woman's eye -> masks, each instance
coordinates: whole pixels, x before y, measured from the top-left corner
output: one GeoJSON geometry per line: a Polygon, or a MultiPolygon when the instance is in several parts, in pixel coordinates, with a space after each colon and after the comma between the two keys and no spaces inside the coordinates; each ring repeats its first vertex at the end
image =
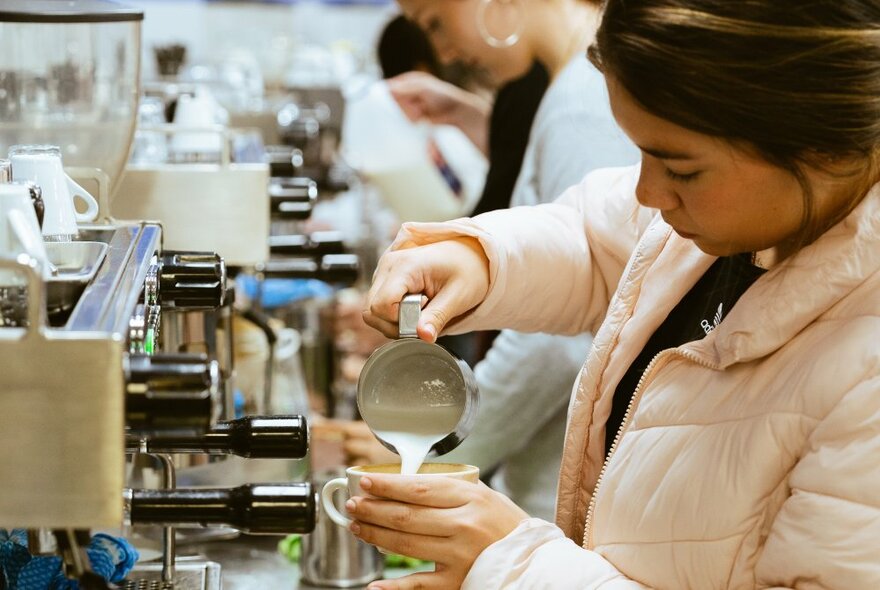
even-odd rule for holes
{"type": "Polygon", "coordinates": [[[686,174],[677,173],[667,168],[665,170],[666,176],[675,181],[682,182],[689,182],[695,180],[699,176],[700,172],[694,172],[686,174]]]}

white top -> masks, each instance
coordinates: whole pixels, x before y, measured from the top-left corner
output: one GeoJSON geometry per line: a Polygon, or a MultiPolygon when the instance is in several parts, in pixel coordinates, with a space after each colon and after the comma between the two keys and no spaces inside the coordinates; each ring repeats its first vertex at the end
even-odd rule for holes
{"type": "MultiPolygon", "coordinates": [[[[568,404],[573,384],[593,342],[590,334],[568,337],[533,334],[505,330],[498,336],[487,356],[475,369],[480,394],[480,407],[474,430],[459,447],[444,457],[444,461],[474,464],[485,472],[501,464],[491,482],[493,487],[510,497],[532,516],[553,520],[568,404]]],[[[604,78],[582,55],[578,55],[562,70],[549,87],[536,114],[521,171],[511,200],[512,206],[533,205],[552,201],[594,169],[636,163],[640,154],[617,126],[611,114],[604,78]]]]}
{"type": "Polygon", "coordinates": [[[611,113],[604,77],[583,55],[578,55],[567,64],[551,83],[536,113],[523,163],[511,201],[511,206],[534,205],[553,201],[567,189],[580,182],[587,173],[595,169],[633,164],[640,160],[640,153],[617,125],[611,113]]]}

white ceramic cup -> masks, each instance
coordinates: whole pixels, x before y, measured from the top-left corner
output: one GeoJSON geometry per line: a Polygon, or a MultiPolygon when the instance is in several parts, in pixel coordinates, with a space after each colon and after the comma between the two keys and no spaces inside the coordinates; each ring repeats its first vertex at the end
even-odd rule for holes
{"type": "MultiPolygon", "coordinates": [[[[0,258],[15,259],[21,254],[26,254],[39,262],[44,278],[49,278],[49,269],[47,255],[28,187],[20,184],[0,184],[0,258]]],[[[14,278],[12,271],[2,270],[0,274],[0,283],[6,286],[19,283],[24,284],[24,277],[14,278]]]]}
{"type": "MultiPolygon", "coordinates": [[[[217,106],[214,100],[203,91],[194,96],[183,94],[178,99],[173,124],[181,128],[212,128],[217,126],[217,106]]],[[[172,136],[170,141],[171,151],[179,157],[187,155],[199,156],[201,160],[209,161],[220,157],[224,140],[222,134],[218,132],[179,131],[172,136]]]]}
{"type": "Polygon", "coordinates": [[[92,195],[69,177],[63,170],[60,147],[47,145],[18,145],[11,148],[9,152],[9,159],[12,165],[12,172],[14,181],[31,181],[41,187],[45,209],[42,233],[47,239],[70,237],[78,234],[77,223],[93,221],[97,218],[99,211],[98,201],[92,195]],[[73,201],[78,198],[88,207],[84,213],[77,212],[73,201]]]}
{"type": "MultiPolygon", "coordinates": [[[[322,506],[329,518],[339,526],[349,527],[353,521],[338,510],[334,504],[333,497],[338,490],[347,489],[350,496],[361,496],[370,497],[370,495],[360,488],[360,481],[362,477],[373,474],[393,474],[400,475],[401,464],[379,464],[373,465],[348,467],[345,477],[336,478],[326,483],[321,492],[322,506]]],[[[424,463],[414,477],[439,475],[475,483],[479,482],[479,467],[464,464],[424,463]]]]}

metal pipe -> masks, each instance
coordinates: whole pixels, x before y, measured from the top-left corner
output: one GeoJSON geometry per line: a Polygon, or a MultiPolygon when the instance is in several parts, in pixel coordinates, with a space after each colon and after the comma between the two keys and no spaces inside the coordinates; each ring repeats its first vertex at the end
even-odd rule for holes
{"type": "MultiPolygon", "coordinates": [[[[163,553],[162,582],[172,585],[175,575],[176,547],[175,527],[166,525],[163,529],[163,553]]],[[[163,480],[162,481],[163,489],[167,489],[171,490],[176,488],[176,475],[172,457],[167,454],[156,454],[155,457],[159,460],[162,465],[163,480]]]]}

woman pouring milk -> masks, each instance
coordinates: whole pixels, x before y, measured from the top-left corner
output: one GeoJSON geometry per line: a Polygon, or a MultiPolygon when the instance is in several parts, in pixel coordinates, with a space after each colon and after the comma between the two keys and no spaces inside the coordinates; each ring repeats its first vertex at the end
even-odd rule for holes
{"type": "Polygon", "coordinates": [[[605,73],[614,116],[643,154],[640,167],[596,171],[552,204],[496,212],[441,224],[407,224],[379,265],[365,317],[388,335],[395,332],[396,305],[407,292],[428,295],[418,333],[430,342],[443,330],[458,332],[500,326],[567,333],[596,329],[595,343],[577,382],[570,407],[555,524],[532,518],[500,494],[482,485],[434,477],[371,475],[360,484],[374,498],[354,497],[347,503],[358,537],[390,550],[437,562],[437,571],[369,585],[373,589],[800,588],[880,589],[880,219],[880,4],[874,0],[749,0],[609,0],[590,58],[605,73]]]}

